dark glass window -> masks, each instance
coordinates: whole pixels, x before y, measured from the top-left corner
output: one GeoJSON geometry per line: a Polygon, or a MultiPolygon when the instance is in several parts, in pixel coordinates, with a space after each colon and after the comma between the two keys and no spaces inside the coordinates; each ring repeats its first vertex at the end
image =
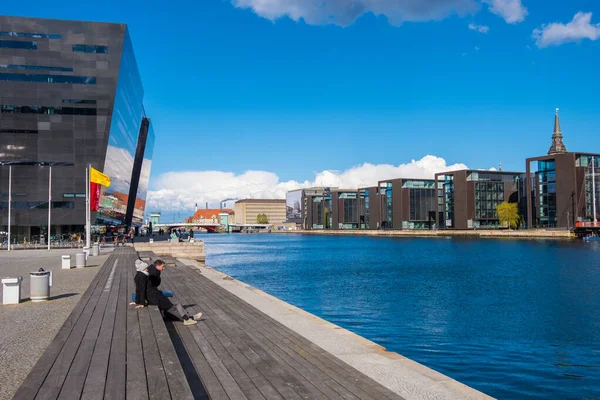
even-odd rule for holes
{"type": "Polygon", "coordinates": [[[103,54],[107,54],[108,52],[108,46],[94,45],[74,44],[72,48],[74,53],[75,52],[94,53],[103,54]]]}
{"type": "Polygon", "coordinates": [[[34,74],[1,73],[0,74],[0,80],[9,81],[34,82],[45,83],[59,83],[82,84],[96,84],[96,77],[76,76],[56,75],[34,74]]]}
{"type": "Polygon", "coordinates": [[[97,110],[94,108],[85,108],[63,107],[34,106],[25,106],[3,105],[0,108],[1,113],[22,114],[34,114],[57,115],[97,115],[97,110]]]}
{"type": "Polygon", "coordinates": [[[43,70],[56,71],[69,72],[73,72],[73,68],[64,67],[44,66],[23,65],[11,64],[0,64],[0,68],[20,69],[33,70],[43,70]]]}
{"type": "Polygon", "coordinates": [[[0,48],[21,49],[37,50],[37,43],[32,41],[24,41],[4,40],[0,40],[0,48]]]}
{"type": "MultiPolygon", "coordinates": [[[[14,209],[48,209],[48,201],[43,202],[35,201],[13,201],[10,206],[14,209]]],[[[52,201],[52,209],[73,209],[75,206],[74,202],[70,201],[52,201]]],[[[0,209],[8,209],[8,202],[0,202],[0,209]]]]}
{"type": "Polygon", "coordinates": [[[39,130],[35,129],[36,130],[32,129],[31,130],[25,129],[0,129],[0,133],[4,133],[23,134],[37,134],[39,130]]]}
{"type": "Polygon", "coordinates": [[[32,33],[18,32],[12,32],[0,31],[0,36],[22,37],[37,38],[56,39],[60,39],[61,37],[60,35],[54,34],[32,33]]]}
{"type": "Polygon", "coordinates": [[[73,99],[64,99],[63,98],[62,103],[71,104],[97,104],[97,101],[95,100],[91,100],[73,99]]]}

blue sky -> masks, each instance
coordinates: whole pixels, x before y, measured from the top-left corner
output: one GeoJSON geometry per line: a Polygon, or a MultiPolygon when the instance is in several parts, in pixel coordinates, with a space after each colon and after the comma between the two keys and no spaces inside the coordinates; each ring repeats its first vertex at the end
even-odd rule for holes
{"type": "MultiPolygon", "coordinates": [[[[600,35],[600,2],[593,0],[554,1],[548,0],[381,0],[383,16],[366,13],[355,19],[346,1],[330,0],[327,11],[316,8],[317,0],[204,0],[177,6],[155,1],[64,1],[51,3],[34,0],[26,3],[3,2],[2,14],[128,23],[145,89],[145,104],[157,134],[151,189],[161,190],[166,172],[220,170],[238,176],[248,170],[268,171],[281,181],[313,182],[317,174],[326,170],[345,171],[362,163],[400,165],[430,154],[444,159],[448,164],[463,163],[472,168],[490,168],[502,162],[505,169],[523,170],[525,157],[544,154],[549,146],[555,107],[560,107],[564,140],[569,150],[600,151],[599,77],[600,40],[573,40],[583,32],[600,35]],[[532,32],[554,22],[568,24],[578,12],[592,13],[591,25],[556,27],[538,48],[532,32]],[[295,3],[310,23],[285,17],[285,4],[295,3]],[[517,2],[528,10],[515,21],[508,15],[517,2]],[[436,2],[437,6],[419,10],[410,5],[436,2]],[[486,33],[468,27],[485,27],[486,33]],[[267,4],[263,10],[252,4],[267,4]]],[[[202,192],[191,196],[202,202],[202,192]]],[[[370,4],[369,0],[359,0],[354,4],[370,4]]]]}

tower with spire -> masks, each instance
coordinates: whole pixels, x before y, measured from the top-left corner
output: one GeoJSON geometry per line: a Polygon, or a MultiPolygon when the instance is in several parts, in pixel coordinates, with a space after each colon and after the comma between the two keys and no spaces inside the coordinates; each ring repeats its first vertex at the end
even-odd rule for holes
{"type": "Polygon", "coordinates": [[[557,107],[556,110],[554,125],[554,131],[552,137],[552,144],[548,152],[548,155],[552,155],[556,154],[567,153],[567,149],[563,142],[563,138],[560,126],[559,114],[559,110],[557,107]]]}

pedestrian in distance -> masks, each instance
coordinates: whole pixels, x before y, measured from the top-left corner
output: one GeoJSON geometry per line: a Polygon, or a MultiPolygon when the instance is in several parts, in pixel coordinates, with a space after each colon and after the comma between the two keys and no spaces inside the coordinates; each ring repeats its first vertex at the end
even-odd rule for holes
{"type": "Polygon", "coordinates": [[[165,316],[170,315],[178,319],[183,321],[184,325],[194,325],[202,318],[202,313],[198,313],[191,317],[185,310],[181,304],[177,302],[173,303],[163,294],[159,288],[161,281],[161,272],[164,270],[165,264],[162,260],[156,260],[153,264],[148,267],[148,280],[149,280],[146,292],[147,301],[149,305],[156,305],[159,309],[165,313],[165,316]]]}

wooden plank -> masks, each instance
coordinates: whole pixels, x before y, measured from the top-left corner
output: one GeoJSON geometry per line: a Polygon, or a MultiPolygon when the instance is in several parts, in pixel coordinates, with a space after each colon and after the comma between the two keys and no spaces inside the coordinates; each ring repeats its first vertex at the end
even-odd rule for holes
{"type": "Polygon", "coordinates": [[[25,379],[13,398],[14,400],[34,399],[47,376],[68,339],[68,338],[95,291],[96,287],[106,279],[109,270],[107,266],[114,257],[111,255],[107,259],[90,284],[78,302],[69,316],[45,351],[25,379]]]}
{"type": "MultiPolygon", "coordinates": [[[[240,325],[240,333],[238,342],[241,348],[249,348],[256,353],[260,355],[261,360],[258,366],[262,374],[272,382],[279,382],[281,379],[288,386],[288,390],[283,389],[281,385],[278,385],[282,393],[288,398],[295,398],[298,396],[304,398],[340,398],[338,394],[322,384],[318,375],[314,375],[308,378],[303,376],[298,376],[297,369],[293,369],[294,361],[284,355],[273,351],[273,347],[270,343],[266,345],[259,343],[260,341],[249,337],[246,333],[248,329],[247,325],[242,328],[240,325]]],[[[207,313],[207,320],[212,320],[219,321],[219,316],[215,311],[218,307],[208,299],[205,292],[201,292],[196,288],[195,293],[203,293],[202,299],[206,302],[206,306],[203,310],[207,313]]],[[[183,276],[175,272],[175,276],[181,291],[188,281],[182,278],[183,276]]],[[[231,330],[228,330],[228,336],[233,337],[231,330]]]]}
{"type": "MultiPolygon", "coordinates": [[[[194,372],[199,376],[207,397],[199,390],[192,390],[196,399],[205,398],[209,398],[212,400],[230,400],[218,379],[191,335],[189,328],[180,324],[166,322],[168,330],[169,325],[175,329],[185,348],[187,354],[191,360],[194,366],[194,372]]],[[[190,371],[185,374],[193,373],[190,371]]],[[[188,382],[191,380],[188,377],[188,382]]]]}
{"type": "Polygon", "coordinates": [[[194,398],[187,380],[168,333],[162,316],[158,308],[154,306],[149,306],[148,311],[158,347],[158,348],[166,376],[170,394],[173,399],[181,400],[192,399],[194,398]]]}
{"type": "MultiPolygon", "coordinates": [[[[227,336],[227,335],[215,325],[209,316],[199,323],[199,328],[210,343],[213,348],[226,350],[228,354],[240,367],[228,368],[232,376],[239,382],[238,376],[241,370],[249,377],[264,397],[271,399],[280,399],[284,398],[289,399],[301,398],[282,380],[278,380],[277,388],[260,372],[250,360],[251,357],[258,358],[256,354],[251,352],[248,346],[237,347],[227,336]]],[[[188,285],[184,285],[177,278],[177,284],[173,284],[174,279],[168,279],[169,287],[173,287],[176,291],[177,297],[182,301],[189,304],[195,302],[189,289],[188,285]]],[[[189,307],[194,313],[198,311],[199,307],[189,307]]],[[[240,384],[240,388],[245,392],[247,392],[246,386],[240,384]]],[[[274,368],[279,371],[281,366],[274,368]]],[[[219,356],[223,359],[222,352],[219,356]]]]}
{"type": "Polygon", "coordinates": [[[89,323],[86,329],[84,336],[66,377],[58,398],[60,400],[78,398],[81,396],[85,380],[98,339],[100,330],[114,281],[114,276],[120,263],[118,257],[114,262],[105,285],[102,291],[98,302],[93,312],[89,323]]]}
{"type": "MultiPolygon", "coordinates": [[[[110,290],[110,294],[94,352],[92,356],[88,372],[85,381],[81,400],[99,400],[103,399],[106,382],[106,378],[109,362],[110,352],[115,321],[117,301],[121,283],[123,280],[124,275],[121,270],[123,268],[121,265],[118,275],[118,279],[114,279],[114,282],[110,290]]],[[[126,281],[122,283],[126,285],[126,281]]]]}
{"type": "MultiPolygon", "coordinates": [[[[336,358],[341,363],[354,372],[352,377],[340,375],[338,371],[343,369],[338,364],[327,366],[321,359],[324,354],[334,357],[309,341],[263,314],[264,316],[260,328],[265,328],[269,322],[274,322],[276,326],[270,326],[267,332],[276,331],[280,332],[282,340],[286,343],[284,348],[293,349],[299,354],[310,354],[312,362],[325,373],[331,376],[339,382],[342,388],[346,388],[348,383],[352,383],[351,389],[354,394],[360,397],[365,397],[369,391],[374,398],[400,398],[396,394],[390,391],[336,358]],[[294,343],[289,341],[288,338],[295,335],[299,340],[294,343]],[[373,385],[365,386],[364,382],[371,381],[373,385]],[[374,387],[379,386],[381,390],[370,390],[374,387]],[[354,384],[358,381],[359,385],[354,384]]],[[[239,298],[235,297],[238,300],[232,310],[238,313],[242,308],[254,315],[248,315],[248,321],[252,322],[261,317],[260,312],[239,298]]],[[[224,295],[219,292],[219,298],[224,301],[234,295],[224,295]]],[[[209,290],[208,287],[204,287],[200,290],[209,290]]],[[[348,393],[344,393],[344,397],[348,396],[348,393]]]]}
{"type": "Polygon", "coordinates": [[[148,308],[138,310],[139,325],[141,330],[142,344],[148,387],[149,398],[161,400],[171,398],[170,395],[167,380],[162,362],[160,356],[155,336],[153,331],[148,308]]]}
{"type": "MultiPolygon", "coordinates": [[[[126,322],[127,326],[126,335],[126,360],[127,364],[126,385],[126,399],[145,400],[149,399],[144,359],[143,354],[141,333],[137,309],[133,306],[128,306],[126,313],[126,322]]],[[[127,287],[127,303],[130,302],[130,293],[134,292],[134,284],[132,276],[135,270],[134,266],[129,266],[124,272],[126,277],[127,287]]]]}
{"type": "Polygon", "coordinates": [[[79,348],[93,313],[102,292],[107,279],[103,279],[100,285],[97,285],[81,316],[69,336],[67,341],[59,354],[40,389],[36,398],[41,400],[57,398],[62,387],[73,360],[79,348]]]}
{"type": "Polygon", "coordinates": [[[124,260],[123,268],[121,270],[121,283],[119,289],[115,315],[115,320],[110,350],[109,365],[106,378],[106,382],[104,394],[104,399],[111,400],[122,400],[126,398],[126,383],[127,371],[126,367],[127,355],[126,349],[127,319],[127,290],[129,283],[130,277],[126,270],[126,267],[133,257],[131,251],[126,248],[115,249],[119,258],[124,260]]]}

